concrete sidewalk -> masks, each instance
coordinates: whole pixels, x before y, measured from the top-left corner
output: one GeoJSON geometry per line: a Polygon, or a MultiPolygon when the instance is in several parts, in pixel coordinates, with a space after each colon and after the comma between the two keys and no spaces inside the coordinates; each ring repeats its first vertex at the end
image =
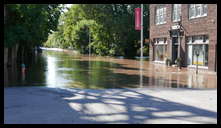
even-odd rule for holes
{"type": "Polygon", "coordinates": [[[141,124],[145,123],[150,124],[155,123],[159,124],[170,123],[217,123],[217,89],[192,89],[158,88],[148,88],[126,89],[106,89],[102,90],[82,89],[55,88],[39,87],[12,87],[4,89],[4,124],[11,124],[17,123],[22,124],[46,124],[50,123],[57,124],[83,124],[87,123],[91,124],[98,123],[119,123],[134,124],[138,123],[141,124]]]}

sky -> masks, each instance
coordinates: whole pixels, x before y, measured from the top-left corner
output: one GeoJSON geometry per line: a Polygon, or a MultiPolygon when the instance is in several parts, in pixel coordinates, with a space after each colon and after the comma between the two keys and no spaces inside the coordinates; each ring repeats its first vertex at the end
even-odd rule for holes
{"type": "MultiPolygon", "coordinates": [[[[73,4],[65,4],[65,8],[66,7],[70,8],[73,4]]],[[[68,9],[64,9],[64,12],[68,11],[66,10],[68,9]]]]}

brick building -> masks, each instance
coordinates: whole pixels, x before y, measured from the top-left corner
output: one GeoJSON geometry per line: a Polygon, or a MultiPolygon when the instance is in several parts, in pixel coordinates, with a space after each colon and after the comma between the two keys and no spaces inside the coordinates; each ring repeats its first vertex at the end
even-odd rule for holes
{"type": "Polygon", "coordinates": [[[165,63],[165,60],[168,59],[174,64],[176,59],[180,57],[182,67],[195,68],[197,63],[199,68],[206,69],[212,71],[216,71],[217,64],[216,60],[217,56],[217,52],[216,48],[217,44],[217,4],[150,4],[150,40],[151,40],[149,53],[150,61],[153,61],[157,63],[165,63]]]}

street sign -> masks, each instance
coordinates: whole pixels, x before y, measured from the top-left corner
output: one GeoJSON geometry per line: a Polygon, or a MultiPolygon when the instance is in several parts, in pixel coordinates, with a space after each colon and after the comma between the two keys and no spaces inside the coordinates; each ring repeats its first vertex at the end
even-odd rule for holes
{"type": "Polygon", "coordinates": [[[141,30],[141,8],[135,8],[135,30],[141,30]]]}

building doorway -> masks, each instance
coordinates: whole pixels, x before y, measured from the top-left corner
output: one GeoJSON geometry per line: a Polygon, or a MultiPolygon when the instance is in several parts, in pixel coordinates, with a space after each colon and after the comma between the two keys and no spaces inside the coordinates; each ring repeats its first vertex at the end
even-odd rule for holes
{"type": "Polygon", "coordinates": [[[178,37],[172,37],[172,64],[175,64],[175,60],[177,59],[178,55],[178,37]]]}

